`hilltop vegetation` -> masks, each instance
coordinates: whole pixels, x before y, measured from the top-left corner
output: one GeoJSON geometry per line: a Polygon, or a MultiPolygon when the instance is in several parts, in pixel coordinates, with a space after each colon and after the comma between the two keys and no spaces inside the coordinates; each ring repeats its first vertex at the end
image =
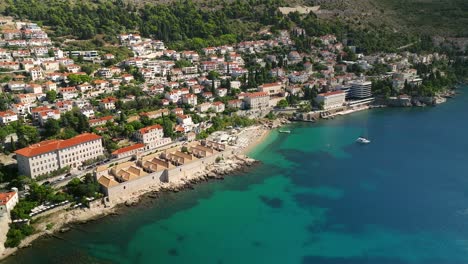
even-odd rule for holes
{"type": "Polygon", "coordinates": [[[458,37],[468,37],[468,5],[466,0],[311,0],[307,3],[313,5],[320,4],[322,9],[334,11],[333,14],[340,17],[355,26],[371,26],[386,27],[390,30],[395,30],[412,33],[458,37]]]}
{"type": "Polygon", "coordinates": [[[403,46],[442,32],[456,36],[468,36],[467,6],[463,0],[443,0],[439,1],[425,0],[354,0],[300,1],[268,0],[232,1],[228,0],[212,1],[174,1],[170,4],[163,4],[159,1],[92,0],[74,1],[52,0],[7,0],[3,14],[14,16],[20,19],[29,19],[50,28],[52,37],[60,37],[77,38],[83,40],[97,39],[96,43],[117,43],[116,35],[125,32],[139,32],[144,36],[162,40],[173,49],[199,49],[203,47],[230,44],[248,39],[264,38],[259,32],[263,29],[268,29],[272,32],[283,29],[290,29],[296,26],[304,27],[309,36],[328,34],[336,34],[340,40],[369,52],[382,51],[394,51],[403,46]],[[297,4],[322,4],[322,9],[332,10],[326,17],[310,14],[302,17],[295,13],[284,16],[278,11],[278,7],[297,4]]]}

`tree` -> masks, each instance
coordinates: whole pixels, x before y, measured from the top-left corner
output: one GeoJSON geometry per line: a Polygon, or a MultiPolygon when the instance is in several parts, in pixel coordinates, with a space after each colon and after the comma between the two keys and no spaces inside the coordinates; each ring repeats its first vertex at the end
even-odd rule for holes
{"type": "Polygon", "coordinates": [[[44,129],[43,133],[44,137],[53,137],[59,134],[61,129],[59,121],[54,119],[48,119],[44,125],[44,129]]]}
{"type": "Polygon", "coordinates": [[[91,81],[91,77],[88,75],[81,75],[75,74],[71,74],[67,77],[70,85],[76,85],[91,81]]]}
{"type": "Polygon", "coordinates": [[[289,104],[287,100],[283,99],[281,100],[277,103],[277,107],[281,108],[285,108],[288,107],[289,104]]]}
{"type": "Polygon", "coordinates": [[[214,71],[209,71],[207,78],[210,80],[215,80],[219,78],[220,76],[220,74],[218,72],[214,71]]]}
{"type": "Polygon", "coordinates": [[[46,100],[50,103],[54,103],[57,97],[57,92],[53,90],[51,90],[47,92],[46,95],[46,100]]]}
{"type": "Polygon", "coordinates": [[[15,151],[16,149],[16,143],[13,138],[14,137],[10,137],[10,147],[12,151],[15,151]]]}
{"type": "Polygon", "coordinates": [[[174,137],[174,133],[173,128],[174,123],[167,117],[163,117],[163,125],[162,123],[164,135],[166,137],[174,137]]]}

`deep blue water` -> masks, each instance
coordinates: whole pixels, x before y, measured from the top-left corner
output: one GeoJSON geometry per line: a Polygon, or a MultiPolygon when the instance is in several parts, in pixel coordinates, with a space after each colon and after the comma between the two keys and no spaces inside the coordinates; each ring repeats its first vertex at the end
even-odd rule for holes
{"type": "Polygon", "coordinates": [[[461,94],[457,98],[437,107],[403,109],[399,108],[371,110],[313,124],[296,124],[291,126],[292,134],[273,133],[252,155],[263,162],[247,174],[236,175],[221,181],[198,185],[195,190],[174,194],[166,194],[148,204],[124,210],[124,214],[76,227],[71,232],[59,235],[65,240],[47,238],[35,242],[32,247],[21,251],[4,263],[277,263],[367,264],[434,263],[455,264],[468,262],[468,94],[461,94]],[[357,145],[354,141],[360,134],[370,138],[373,142],[368,145],[357,145]]]}

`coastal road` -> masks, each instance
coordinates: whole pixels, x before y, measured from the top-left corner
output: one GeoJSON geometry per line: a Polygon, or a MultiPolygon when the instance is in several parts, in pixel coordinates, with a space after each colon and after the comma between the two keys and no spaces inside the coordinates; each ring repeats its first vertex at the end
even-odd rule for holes
{"type": "MultiPolygon", "coordinates": [[[[87,173],[93,174],[96,167],[101,166],[109,165],[115,163],[120,163],[132,160],[132,156],[128,157],[117,159],[112,159],[105,163],[100,164],[90,165],[91,168],[84,170],[75,170],[71,176],[60,179],[65,175],[62,175],[47,179],[41,181],[38,183],[42,184],[47,181],[49,181],[52,187],[57,189],[66,186],[69,182],[75,178],[80,178],[84,177],[87,173]]],[[[157,149],[153,149],[145,151],[140,155],[147,155],[153,153],[157,151],[163,151],[163,150],[183,145],[186,141],[176,141],[161,147],[157,149]]]]}

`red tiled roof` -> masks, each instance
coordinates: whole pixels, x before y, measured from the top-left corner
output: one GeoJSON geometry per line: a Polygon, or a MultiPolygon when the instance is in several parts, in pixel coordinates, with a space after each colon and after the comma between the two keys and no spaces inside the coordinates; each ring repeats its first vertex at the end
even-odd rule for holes
{"type": "Polygon", "coordinates": [[[45,111],[52,110],[48,107],[44,106],[40,106],[35,108],[34,108],[30,111],[33,113],[39,113],[45,111]]]}
{"type": "Polygon", "coordinates": [[[40,116],[45,117],[46,115],[47,117],[49,113],[54,113],[55,115],[59,115],[60,113],[60,111],[55,109],[50,109],[46,111],[43,111],[39,112],[40,116]]]}
{"type": "Polygon", "coordinates": [[[62,149],[81,144],[87,142],[97,140],[103,138],[95,134],[89,133],[84,133],[73,138],[65,140],[48,140],[40,142],[19,150],[15,151],[16,154],[27,157],[31,157],[50,152],[62,149]]]}
{"type": "Polygon", "coordinates": [[[9,110],[1,112],[0,113],[0,117],[5,117],[12,116],[16,115],[13,111],[9,110]]]}
{"type": "Polygon", "coordinates": [[[105,98],[100,101],[103,103],[112,103],[117,101],[117,98],[111,97],[107,97],[109,98],[105,98]]]}
{"type": "Polygon", "coordinates": [[[280,82],[276,82],[274,83],[266,83],[260,86],[263,87],[265,88],[266,87],[272,87],[277,86],[282,84],[280,82]]]}
{"type": "Polygon", "coordinates": [[[111,153],[112,155],[116,155],[127,152],[137,149],[142,148],[143,148],[146,146],[142,143],[139,143],[129,146],[118,149],[111,153]]]}
{"type": "Polygon", "coordinates": [[[0,205],[6,205],[9,201],[12,197],[13,198],[16,193],[17,192],[8,192],[6,193],[0,193],[0,205]]]}
{"type": "Polygon", "coordinates": [[[139,131],[141,134],[145,134],[152,130],[157,129],[163,129],[161,125],[157,124],[155,125],[154,125],[146,127],[139,129],[139,131]]]}
{"type": "Polygon", "coordinates": [[[104,117],[92,119],[87,122],[92,123],[97,123],[102,121],[106,121],[113,120],[114,117],[112,116],[106,116],[104,117]]]}
{"type": "Polygon", "coordinates": [[[244,96],[247,97],[255,97],[268,96],[268,93],[266,92],[255,92],[251,93],[245,93],[244,96]]]}
{"type": "Polygon", "coordinates": [[[320,96],[329,96],[333,95],[340,94],[344,93],[344,91],[333,91],[331,92],[330,92],[318,94],[320,96]]]}

